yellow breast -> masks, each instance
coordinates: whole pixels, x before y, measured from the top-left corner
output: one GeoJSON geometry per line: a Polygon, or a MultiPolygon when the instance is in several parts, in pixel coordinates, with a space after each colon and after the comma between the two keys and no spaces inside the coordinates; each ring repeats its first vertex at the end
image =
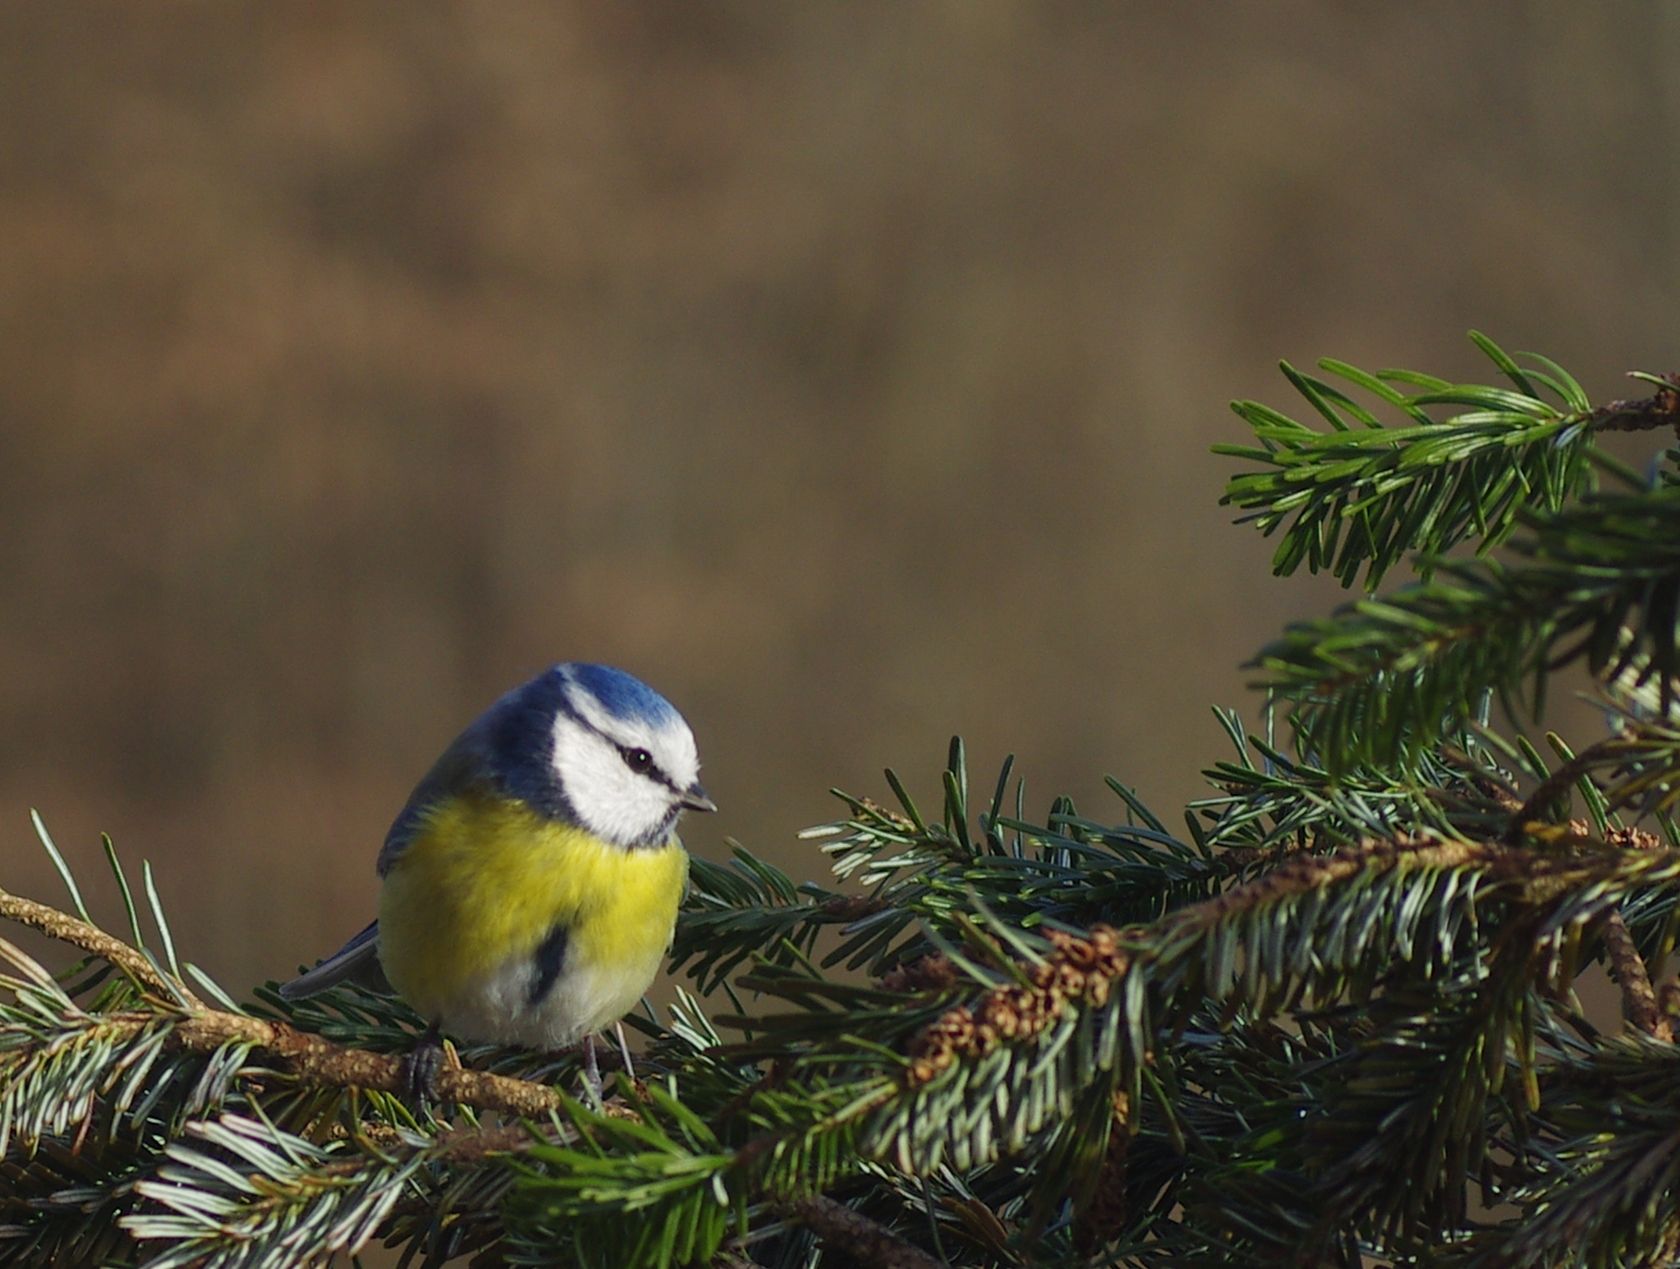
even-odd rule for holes
{"type": "MultiPolygon", "coordinates": [[[[630,850],[609,844],[584,830],[544,819],[522,803],[476,795],[445,800],[426,813],[418,831],[386,874],[380,901],[380,960],[393,986],[422,1016],[447,1019],[476,1003],[462,1000],[513,965],[527,961],[558,922],[568,930],[564,973],[614,980],[613,1005],[625,1002],[610,1018],[577,1018],[579,1033],[614,1022],[647,989],[669,944],[687,873],[687,855],[675,837],[662,847],[630,850]]],[[[518,1039],[526,1029],[514,1024],[500,1034],[468,1036],[477,1039],[518,1039]]]]}

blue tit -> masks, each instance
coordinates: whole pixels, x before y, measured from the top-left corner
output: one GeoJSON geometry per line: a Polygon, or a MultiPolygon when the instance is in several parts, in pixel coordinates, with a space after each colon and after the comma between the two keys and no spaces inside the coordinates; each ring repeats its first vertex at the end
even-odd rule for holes
{"type": "Polygon", "coordinates": [[[305,997],[344,980],[392,988],[433,1026],[461,1039],[555,1049],[583,1041],[591,1083],[598,1089],[592,1037],[620,1020],[642,998],[669,950],[689,860],[674,830],[684,810],[716,810],[698,779],[697,747],[687,722],[663,697],[626,672],[597,664],[559,664],[500,698],[452,743],[414,790],[387,833],[376,864],[382,883],[378,918],[328,959],[279,989],[284,998],[305,997]]]}

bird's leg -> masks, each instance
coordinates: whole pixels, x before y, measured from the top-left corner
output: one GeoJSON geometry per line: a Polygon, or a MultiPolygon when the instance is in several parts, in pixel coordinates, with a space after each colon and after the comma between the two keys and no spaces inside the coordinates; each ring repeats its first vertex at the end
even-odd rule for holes
{"type": "Polygon", "coordinates": [[[625,1071],[629,1079],[634,1082],[636,1078],[632,1058],[628,1048],[622,1021],[621,1020],[615,1024],[615,1032],[620,1053],[622,1057],[625,1071]]]}
{"type": "Polygon", "coordinates": [[[437,1080],[444,1063],[445,1054],[439,1023],[433,1021],[414,1046],[403,1058],[401,1074],[405,1093],[414,1101],[437,1100],[437,1080]]]}
{"type": "Polygon", "coordinates": [[[597,1109],[604,1109],[603,1086],[595,1046],[595,1035],[590,1033],[583,1038],[583,1073],[586,1086],[597,1109]]]}

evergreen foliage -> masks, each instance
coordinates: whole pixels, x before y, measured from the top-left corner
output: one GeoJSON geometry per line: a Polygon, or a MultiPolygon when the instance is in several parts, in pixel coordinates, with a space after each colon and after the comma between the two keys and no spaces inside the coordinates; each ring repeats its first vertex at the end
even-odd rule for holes
{"type": "Polygon", "coordinates": [[[402,1098],[396,1060],[422,1025],[400,1002],[350,986],[294,1003],[263,987],[241,1003],[177,957],[149,870],[140,904],[111,851],[126,904],[124,940],[98,930],[44,827],[39,835],[69,884],[72,914],[0,892],[0,913],[80,949],[57,973],[0,943],[0,1259],[9,1264],[292,1265],[388,1243],[411,1264],[821,1266],[1661,1265],[1680,1256],[1680,988],[1668,975],[1680,888],[1680,617],[1680,487],[1673,449],[1646,480],[1599,449],[1602,432],[1674,427],[1680,392],[1660,378],[1651,397],[1594,408],[1564,370],[1541,358],[1516,359],[1476,336],[1508,388],[1322,363],[1327,379],[1284,369],[1326,431],[1252,402],[1235,407],[1256,435],[1226,498],[1279,540],[1276,570],[1325,569],[1371,593],[1330,617],[1293,626],[1255,659],[1269,699],[1257,726],[1219,712],[1230,750],[1175,830],[1117,781],[1115,807],[1093,818],[1061,798],[1033,817],[1009,765],[978,793],[955,741],[932,815],[889,773],[892,804],[843,795],[843,818],[815,832],[830,880],[799,880],[741,847],[726,863],[697,860],[671,963],[692,987],[666,1015],[636,1018],[646,1051],[601,1107],[578,1100],[575,1056],[466,1048],[435,1106],[402,1098]],[[1551,678],[1581,661],[1604,695],[1605,733],[1543,756],[1517,729],[1540,715],[1551,678]],[[1575,986],[1600,961],[1621,986],[1625,1024],[1607,1028],[1585,1017],[1575,986]],[[1416,579],[1379,599],[1378,583],[1408,561],[1416,579]]]}

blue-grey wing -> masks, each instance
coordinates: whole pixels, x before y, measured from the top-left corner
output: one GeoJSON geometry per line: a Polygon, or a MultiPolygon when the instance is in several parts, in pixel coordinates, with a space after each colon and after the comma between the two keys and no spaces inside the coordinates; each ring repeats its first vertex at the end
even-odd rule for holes
{"type": "MultiPolygon", "coordinates": [[[[492,790],[506,785],[491,747],[529,744],[534,726],[532,711],[517,692],[506,695],[456,738],[417,785],[389,829],[378,856],[377,871],[382,878],[396,862],[421,827],[427,810],[444,798],[478,790],[492,790]]],[[[390,991],[378,959],[378,921],[371,922],[339,950],[303,975],[279,987],[281,995],[289,999],[311,995],[341,981],[353,981],[378,990],[390,991]]]]}
{"type": "Polygon", "coordinates": [[[373,990],[389,993],[390,988],[377,957],[378,922],[374,921],[357,934],[342,948],[307,972],[279,987],[279,994],[286,999],[295,999],[312,995],[343,981],[351,981],[373,990]]]}
{"type": "Polygon", "coordinates": [[[538,814],[569,821],[574,815],[551,767],[555,716],[567,708],[565,667],[555,667],[497,700],[451,744],[416,788],[390,828],[378,859],[379,875],[384,876],[416,834],[428,809],[445,797],[476,791],[515,799],[538,814]]]}
{"type": "Polygon", "coordinates": [[[416,786],[388,831],[377,860],[378,875],[384,877],[417,833],[428,810],[440,800],[487,787],[493,780],[488,744],[489,718],[488,714],[472,725],[453,742],[416,786]]]}
{"type": "MultiPolygon", "coordinates": [[[[479,780],[484,769],[481,753],[480,724],[474,724],[447,749],[414,790],[392,825],[379,854],[377,866],[381,877],[387,872],[417,830],[427,808],[442,797],[469,788],[479,780]]],[[[300,976],[280,986],[279,993],[288,1000],[309,996],[347,979],[378,991],[391,990],[378,960],[378,923],[376,919],[349,940],[343,947],[300,976]]]]}

